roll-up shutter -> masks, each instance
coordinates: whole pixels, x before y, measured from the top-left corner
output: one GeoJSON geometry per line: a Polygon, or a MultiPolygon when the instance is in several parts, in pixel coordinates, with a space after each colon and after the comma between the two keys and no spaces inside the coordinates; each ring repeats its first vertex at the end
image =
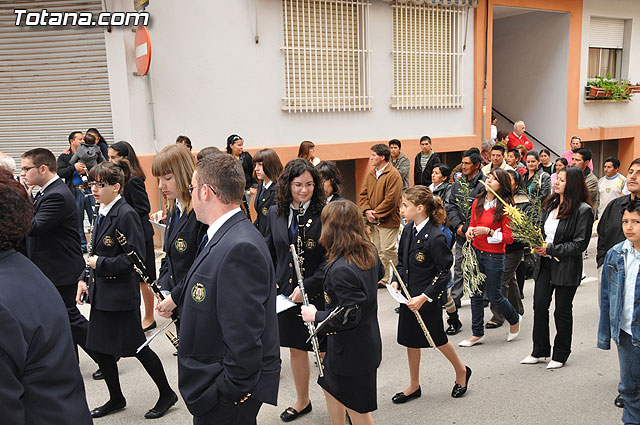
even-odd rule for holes
{"type": "Polygon", "coordinates": [[[38,147],[50,149],[56,156],[68,146],[68,136],[71,131],[79,130],[83,132],[94,126],[109,141],[113,140],[113,134],[104,33],[104,27],[39,27],[15,26],[15,9],[26,9],[32,12],[45,9],[49,12],[84,12],[101,13],[101,0],[55,0],[33,1],[18,0],[0,3],[0,150],[14,157],[20,169],[20,156],[27,150],[38,147]]]}
{"type": "Polygon", "coordinates": [[[616,49],[622,49],[623,47],[625,25],[625,21],[621,19],[590,17],[589,43],[589,47],[616,49]]]}

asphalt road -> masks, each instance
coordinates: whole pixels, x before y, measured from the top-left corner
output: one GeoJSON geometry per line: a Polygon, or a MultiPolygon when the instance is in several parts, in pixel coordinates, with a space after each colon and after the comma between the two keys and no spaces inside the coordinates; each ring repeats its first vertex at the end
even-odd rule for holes
{"type": "MultiPolygon", "coordinates": [[[[455,378],[453,368],[440,352],[423,350],[421,369],[422,397],[403,405],[393,405],[390,398],[408,385],[406,350],[396,343],[397,314],[393,311],[396,305],[385,290],[379,290],[379,318],[383,343],[383,360],[378,371],[378,410],[372,414],[377,424],[546,424],[620,424],[622,411],[613,405],[617,390],[619,371],[616,348],[605,352],[596,348],[598,316],[598,282],[595,264],[595,237],[589,247],[589,259],[585,260],[586,278],[578,290],[574,302],[574,328],[572,353],[564,368],[546,371],[546,364],[522,365],[518,362],[531,352],[532,310],[533,281],[527,280],[525,288],[523,330],[516,340],[506,343],[508,326],[486,331],[482,344],[467,348],[457,347],[458,342],[470,336],[470,311],[468,298],[464,301],[460,313],[464,326],[461,333],[451,338],[464,362],[473,369],[468,392],[462,399],[452,399],[450,394],[455,378]]],[[[128,406],[122,411],[94,421],[106,425],[148,423],[142,415],[155,404],[157,394],[154,384],[135,357],[119,360],[120,380],[128,406]]],[[[287,350],[282,350],[282,372],[277,406],[263,405],[258,417],[258,424],[280,424],[279,414],[295,401],[295,393],[287,350]]],[[[104,403],[108,396],[105,381],[93,381],[90,374],[97,368],[83,352],[80,365],[85,384],[89,407],[94,408],[104,403]]],[[[312,368],[311,397],[314,411],[294,422],[300,424],[329,424],[323,393],[316,383],[317,370],[312,368]]],[[[164,336],[160,336],[150,345],[161,359],[174,389],[178,393],[176,360],[172,346],[164,336]]],[[[170,409],[164,417],[153,421],[153,424],[191,424],[192,419],[181,398],[177,405],[170,409]]],[[[485,308],[485,321],[490,318],[490,311],[485,308]]],[[[88,306],[82,306],[83,313],[88,314],[88,306]]],[[[166,323],[165,319],[159,319],[159,324],[166,323]]]]}

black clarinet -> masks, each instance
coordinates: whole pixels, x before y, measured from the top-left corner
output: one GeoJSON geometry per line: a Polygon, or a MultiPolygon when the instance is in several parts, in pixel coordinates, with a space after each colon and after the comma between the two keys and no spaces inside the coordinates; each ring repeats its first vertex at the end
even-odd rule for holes
{"type": "MultiPolygon", "coordinates": [[[[161,290],[156,281],[152,281],[147,272],[144,264],[138,255],[128,243],[125,235],[116,228],[116,238],[126,255],[129,257],[133,264],[134,269],[140,276],[143,281],[148,284],[156,296],[162,302],[165,298],[161,291],[161,290]]],[[[170,331],[166,331],[167,336],[173,345],[177,348],[179,341],[179,337],[174,335],[170,331]]],[[[177,328],[179,325],[179,317],[174,310],[171,315],[172,322],[175,322],[177,328]]],[[[144,345],[146,345],[156,336],[154,334],[144,345]]]]}
{"type": "MultiPolygon", "coordinates": [[[[93,255],[93,246],[92,242],[95,226],[98,216],[100,204],[96,202],[93,217],[89,232],[89,237],[87,243],[87,248],[88,258],[93,255]]],[[[91,278],[91,269],[87,260],[85,268],[85,276],[84,280],[88,286],[91,278]]],[[[81,296],[81,302],[85,303],[89,300],[86,292],[83,292],[81,296]]]]}

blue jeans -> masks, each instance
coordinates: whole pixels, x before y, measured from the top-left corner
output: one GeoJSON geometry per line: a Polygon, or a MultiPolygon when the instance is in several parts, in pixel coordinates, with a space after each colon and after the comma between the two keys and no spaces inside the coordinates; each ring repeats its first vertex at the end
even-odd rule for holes
{"type": "Polygon", "coordinates": [[[622,417],[623,424],[640,424],[640,346],[633,345],[629,334],[622,330],[619,335],[618,352],[620,367],[620,381],[618,390],[624,401],[625,405],[622,417]]]}
{"type": "Polygon", "coordinates": [[[75,188],[74,191],[75,198],[78,211],[78,228],[81,240],[81,248],[84,250],[87,246],[87,242],[83,227],[85,210],[91,225],[93,217],[93,208],[95,205],[95,200],[89,188],[81,189],[75,188]]]}
{"type": "Polygon", "coordinates": [[[497,311],[499,311],[511,325],[518,323],[519,319],[518,314],[510,303],[502,294],[502,282],[505,265],[505,255],[493,253],[485,252],[475,249],[480,271],[486,275],[486,279],[484,283],[481,287],[481,293],[471,296],[472,328],[473,336],[480,337],[484,335],[484,311],[483,294],[485,290],[489,300],[497,311]]]}

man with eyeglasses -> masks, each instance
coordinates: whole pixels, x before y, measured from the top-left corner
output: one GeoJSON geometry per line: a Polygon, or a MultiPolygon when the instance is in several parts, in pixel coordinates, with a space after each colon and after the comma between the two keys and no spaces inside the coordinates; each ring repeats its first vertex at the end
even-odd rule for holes
{"type": "MultiPolygon", "coordinates": [[[[563,153],[562,157],[566,159],[569,164],[571,164],[573,155],[575,151],[583,147],[583,142],[579,136],[573,136],[570,141],[570,149],[563,153]]],[[[593,163],[591,159],[588,164],[589,169],[593,172],[593,163]]]]}
{"type": "Polygon", "coordinates": [[[379,283],[379,287],[384,287],[389,281],[389,260],[397,262],[397,252],[398,234],[400,226],[400,215],[399,208],[401,200],[403,183],[401,175],[395,167],[389,163],[391,152],[389,146],[382,144],[372,145],[369,163],[374,167],[367,175],[360,192],[358,204],[364,215],[371,231],[370,235],[372,243],[376,246],[380,259],[385,266],[385,275],[379,283]]]}
{"type": "Polygon", "coordinates": [[[28,186],[27,193],[33,197],[34,213],[30,229],[25,239],[28,257],[51,281],[59,292],[66,307],[71,326],[73,341],[93,358],[93,354],[85,348],[88,326],[88,320],[79,312],[75,301],[78,277],[85,268],[85,262],[81,252],[79,234],[77,229],[78,213],[74,197],[56,173],[56,159],[51,151],[38,147],[22,154],[21,178],[28,186]],[[32,191],[37,186],[41,188],[34,197],[32,191]]]}

